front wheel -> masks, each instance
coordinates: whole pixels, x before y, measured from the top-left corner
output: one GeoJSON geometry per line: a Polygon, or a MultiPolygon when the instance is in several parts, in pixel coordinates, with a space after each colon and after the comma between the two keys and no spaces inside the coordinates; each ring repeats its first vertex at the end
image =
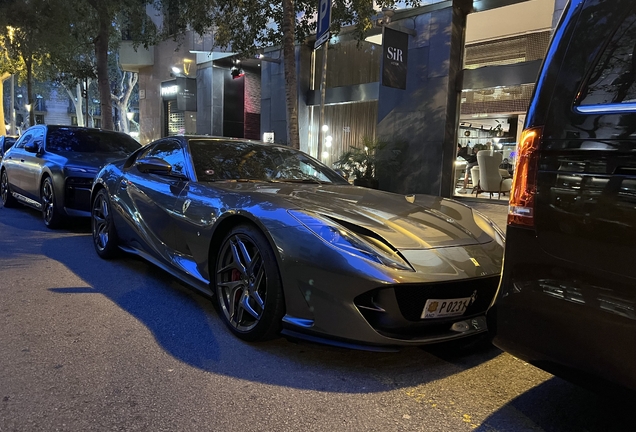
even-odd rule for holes
{"type": "Polygon", "coordinates": [[[101,188],[97,193],[92,205],[91,217],[92,235],[94,245],[97,253],[102,259],[109,259],[115,257],[118,252],[118,242],[116,230],[113,220],[110,202],[107,191],[101,188]]]}
{"type": "Polygon", "coordinates": [[[217,257],[215,266],[216,300],[221,317],[232,332],[242,340],[253,341],[270,339],[278,333],[284,313],[284,299],[281,280],[275,256],[265,236],[257,229],[250,225],[240,225],[233,228],[223,241],[217,257]]]}
{"type": "Polygon", "coordinates": [[[63,218],[58,207],[54,188],[52,180],[50,177],[46,177],[42,183],[41,190],[41,197],[42,213],[44,222],[47,227],[52,229],[57,228],[61,225],[63,218]]]}
{"type": "Polygon", "coordinates": [[[8,176],[5,169],[2,173],[0,180],[0,198],[2,201],[4,207],[11,208],[16,207],[18,203],[16,199],[12,195],[10,189],[9,183],[8,176]]]}

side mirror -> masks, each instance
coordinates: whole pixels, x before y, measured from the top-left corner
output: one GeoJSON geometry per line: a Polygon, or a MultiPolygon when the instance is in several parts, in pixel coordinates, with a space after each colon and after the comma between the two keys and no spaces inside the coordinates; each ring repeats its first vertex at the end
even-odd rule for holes
{"type": "Polygon", "coordinates": [[[26,151],[30,153],[38,153],[40,149],[39,145],[36,143],[32,141],[24,145],[25,152],[26,151]]]}
{"type": "Polygon", "coordinates": [[[136,161],[134,165],[143,173],[150,173],[168,175],[172,172],[172,167],[169,163],[162,159],[153,157],[143,158],[136,161]]]}

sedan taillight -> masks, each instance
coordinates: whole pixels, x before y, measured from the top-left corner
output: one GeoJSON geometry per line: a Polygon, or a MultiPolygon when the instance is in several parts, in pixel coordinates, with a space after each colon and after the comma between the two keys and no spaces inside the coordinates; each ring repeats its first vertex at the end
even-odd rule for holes
{"type": "Polygon", "coordinates": [[[512,186],[508,217],[508,224],[526,227],[534,227],[534,212],[539,153],[539,145],[542,137],[543,127],[537,127],[524,130],[519,144],[514,179],[512,186]]]}

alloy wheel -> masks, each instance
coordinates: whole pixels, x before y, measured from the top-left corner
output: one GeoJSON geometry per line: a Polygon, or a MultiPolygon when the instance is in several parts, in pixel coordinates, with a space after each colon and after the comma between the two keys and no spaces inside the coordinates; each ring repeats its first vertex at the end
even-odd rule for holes
{"type": "Polygon", "coordinates": [[[108,245],[109,241],[110,227],[110,211],[108,202],[103,194],[99,194],[96,198],[93,204],[92,215],[92,226],[93,238],[96,246],[100,251],[104,251],[108,245]]]}
{"type": "Polygon", "coordinates": [[[3,172],[0,181],[0,190],[1,198],[3,203],[7,203],[10,199],[10,194],[8,181],[8,177],[6,173],[7,172],[3,172]]]}
{"type": "Polygon", "coordinates": [[[234,234],[227,239],[223,245],[217,262],[216,279],[217,294],[222,311],[230,325],[239,332],[248,332],[254,328],[262,318],[267,298],[267,276],[262,254],[254,242],[247,236],[243,234],[234,234]]]}
{"type": "Polygon", "coordinates": [[[42,215],[44,219],[44,224],[51,228],[55,227],[60,224],[59,217],[55,208],[55,193],[53,189],[53,182],[48,176],[42,184],[42,191],[41,195],[42,205],[42,215]]]}

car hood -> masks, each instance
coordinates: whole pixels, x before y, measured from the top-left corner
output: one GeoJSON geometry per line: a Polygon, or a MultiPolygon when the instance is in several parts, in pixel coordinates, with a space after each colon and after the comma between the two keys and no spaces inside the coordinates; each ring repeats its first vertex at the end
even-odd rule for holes
{"type": "Polygon", "coordinates": [[[250,190],[263,194],[275,195],[287,201],[290,209],[299,209],[315,213],[328,218],[353,231],[369,230],[384,239],[399,250],[416,249],[424,249],[489,243],[493,240],[491,227],[488,234],[485,220],[480,216],[475,217],[471,208],[453,200],[425,195],[403,195],[359,187],[344,185],[306,185],[275,183],[264,183],[242,184],[230,183],[226,187],[246,192],[250,190]]]}
{"type": "Polygon", "coordinates": [[[126,155],[118,153],[117,154],[101,153],[90,153],[68,152],[59,152],[58,155],[66,159],[65,165],[69,166],[87,168],[95,171],[96,172],[105,165],[122,159],[126,157],[126,155]]]}

